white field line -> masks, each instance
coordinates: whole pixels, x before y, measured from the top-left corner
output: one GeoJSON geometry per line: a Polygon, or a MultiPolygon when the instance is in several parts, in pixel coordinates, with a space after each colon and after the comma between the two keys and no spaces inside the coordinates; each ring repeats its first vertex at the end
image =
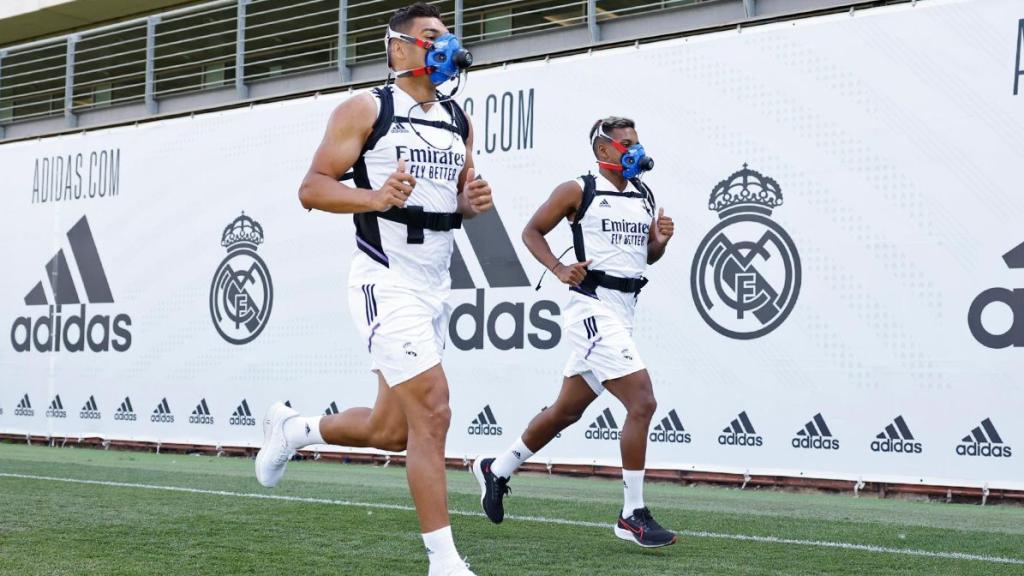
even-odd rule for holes
{"type": "MultiPolygon", "coordinates": [[[[941,559],[977,561],[997,564],[1024,565],[1024,559],[955,552],[922,550],[830,541],[792,539],[773,536],[730,534],[701,531],[679,530],[678,534],[691,537],[798,546],[839,549],[879,554],[888,554],[941,559]]],[[[251,493],[172,486],[66,478],[9,473],[0,473],[0,478],[9,478],[148,490],[257,499],[314,504],[322,504],[371,509],[406,511],[416,511],[412,506],[392,504],[360,502],[355,501],[258,493],[251,493]]],[[[606,529],[612,528],[612,524],[536,516],[506,515],[507,519],[547,524],[606,529]]],[[[483,517],[484,513],[452,510],[451,514],[468,517],[483,517]]]]}

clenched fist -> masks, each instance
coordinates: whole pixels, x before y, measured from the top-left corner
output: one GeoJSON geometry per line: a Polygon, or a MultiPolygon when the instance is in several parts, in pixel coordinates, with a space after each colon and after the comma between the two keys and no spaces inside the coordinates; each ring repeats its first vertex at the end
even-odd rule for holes
{"type": "Polygon", "coordinates": [[[667,243],[674,233],[674,223],[672,218],[664,215],[664,208],[659,208],[658,216],[655,223],[653,238],[656,243],[661,244],[667,243]]]}
{"type": "Polygon", "coordinates": [[[465,184],[463,188],[463,193],[466,194],[469,208],[474,215],[483,213],[493,208],[491,189],[489,183],[481,178],[476,178],[475,169],[471,167],[467,169],[465,184]]]}
{"type": "Polygon", "coordinates": [[[577,286],[583,281],[586,276],[588,266],[592,263],[592,259],[584,262],[578,262],[567,266],[560,263],[556,264],[552,271],[563,283],[573,286],[577,286]]]}
{"type": "Polygon", "coordinates": [[[393,207],[404,207],[416,184],[416,178],[406,172],[405,159],[400,159],[396,171],[390,175],[384,184],[377,190],[373,191],[371,198],[371,206],[377,211],[386,211],[393,207]]]}

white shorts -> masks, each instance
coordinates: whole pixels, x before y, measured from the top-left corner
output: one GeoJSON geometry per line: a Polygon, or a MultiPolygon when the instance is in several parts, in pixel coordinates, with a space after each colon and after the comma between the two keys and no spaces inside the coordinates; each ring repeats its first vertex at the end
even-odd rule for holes
{"type": "Polygon", "coordinates": [[[599,395],[604,392],[603,382],[625,376],[645,369],[645,365],[632,338],[632,330],[616,317],[609,315],[592,316],[568,325],[565,330],[572,348],[571,354],[564,371],[564,377],[581,375],[594,392],[599,395]]]}
{"type": "Polygon", "coordinates": [[[364,284],[349,287],[349,305],[353,320],[360,331],[363,342],[371,356],[371,371],[380,373],[390,387],[394,387],[422,373],[440,363],[445,346],[451,309],[447,301],[447,293],[435,294],[384,284],[364,284]]]}

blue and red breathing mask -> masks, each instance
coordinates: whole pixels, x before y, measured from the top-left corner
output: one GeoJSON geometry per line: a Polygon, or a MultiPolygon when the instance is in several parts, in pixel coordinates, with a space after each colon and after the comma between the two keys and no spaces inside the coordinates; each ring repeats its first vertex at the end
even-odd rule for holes
{"type": "Polygon", "coordinates": [[[432,41],[422,39],[395,31],[388,27],[385,42],[387,51],[391,39],[396,39],[422,47],[426,50],[425,62],[424,66],[415,69],[397,72],[396,77],[418,76],[429,75],[430,79],[435,86],[439,85],[458,76],[462,71],[467,69],[473,64],[473,58],[471,53],[463,47],[457,37],[452,34],[445,34],[432,41]]]}
{"type": "Polygon", "coordinates": [[[598,161],[599,166],[614,171],[621,171],[626,179],[631,179],[636,177],[644,172],[652,170],[654,166],[654,159],[646,155],[644,147],[638,143],[627,147],[605,133],[603,127],[595,131],[592,146],[599,136],[606,138],[622,155],[618,164],[598,161]]]}

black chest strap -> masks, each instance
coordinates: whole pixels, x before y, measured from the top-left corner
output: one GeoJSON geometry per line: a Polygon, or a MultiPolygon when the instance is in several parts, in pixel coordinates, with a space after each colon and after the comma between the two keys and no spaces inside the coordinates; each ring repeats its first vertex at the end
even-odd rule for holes
{"type": "MultiPolygon", "coordinates": [[[[631,180],[640,193],[607,193],[598,191],[596,185],[596,177],[589,173],[581,177],[584,183],[580,205],[577,210],[571,225],[573,236],[573,242],[577,262],[583,262],[587,260],[583,234],[582,220],[597,196],[602,195],[612,195],[638,198],[642,198],[653,205],[653,195],[648,187],[637,179],[631,180]]],[[[648,282],[648,278],[627,278],[610,275],[600,270],[588,270],[586,276],[579,286],[581,292],[594,295],[597,286],[626,293],[638,294],[648,282]]]]}
{"type": "Polygon", "coordinates": [[[627,278],[614,276],[599,270],[588,270],[586,276],[579,286],[584,292],[594,293],[597,286],[626,293],[639,294],[643,287],[648,283],[648,279],[644,277],[636,278],[627,278]]]}
{"type": "MultiPolygon", "coordinates": [[[[378,251],[383,252],[376,220],[379,218],[407,225],[407,244],[423,244],[425,239],[424,230],[445,231],[461,228],[463,216],[457,213],[445,213],[425,212],[421,206],[410,206],[406,208],[393,208],[384,212],[374,212],[355,214],[354,218],[358,236],[378,251]]],[[[379,101],[379,111],[370,133],[361,151],[360,156],[353,170],[342,176],[339,180],[354,179],[357,187],[364,188],[371,188],[363,157],[368,151],[374,149],[380,140],[387,135],[395,122],[413,122],[432,125],[450,130],[458,134],[465,140],[468,136],[468,122],[461,108],[452,101],[441,102],[452,118],[453,124],[426,121],[404,117],[395,117],[394,86],[385,86],[372,89],[379,101]]]]}
{"type": "Polygon", "coordinates": [[[407,244],[424,244],[424,230],[445,231],[461,228],[463,219],[462,215],[458,213],[447,213],[425,212],[421,206],[410,206],[406,208],[392,208],[388,211],[375,213],[380,218],[404,224],[407,228],[407,244]]]}

